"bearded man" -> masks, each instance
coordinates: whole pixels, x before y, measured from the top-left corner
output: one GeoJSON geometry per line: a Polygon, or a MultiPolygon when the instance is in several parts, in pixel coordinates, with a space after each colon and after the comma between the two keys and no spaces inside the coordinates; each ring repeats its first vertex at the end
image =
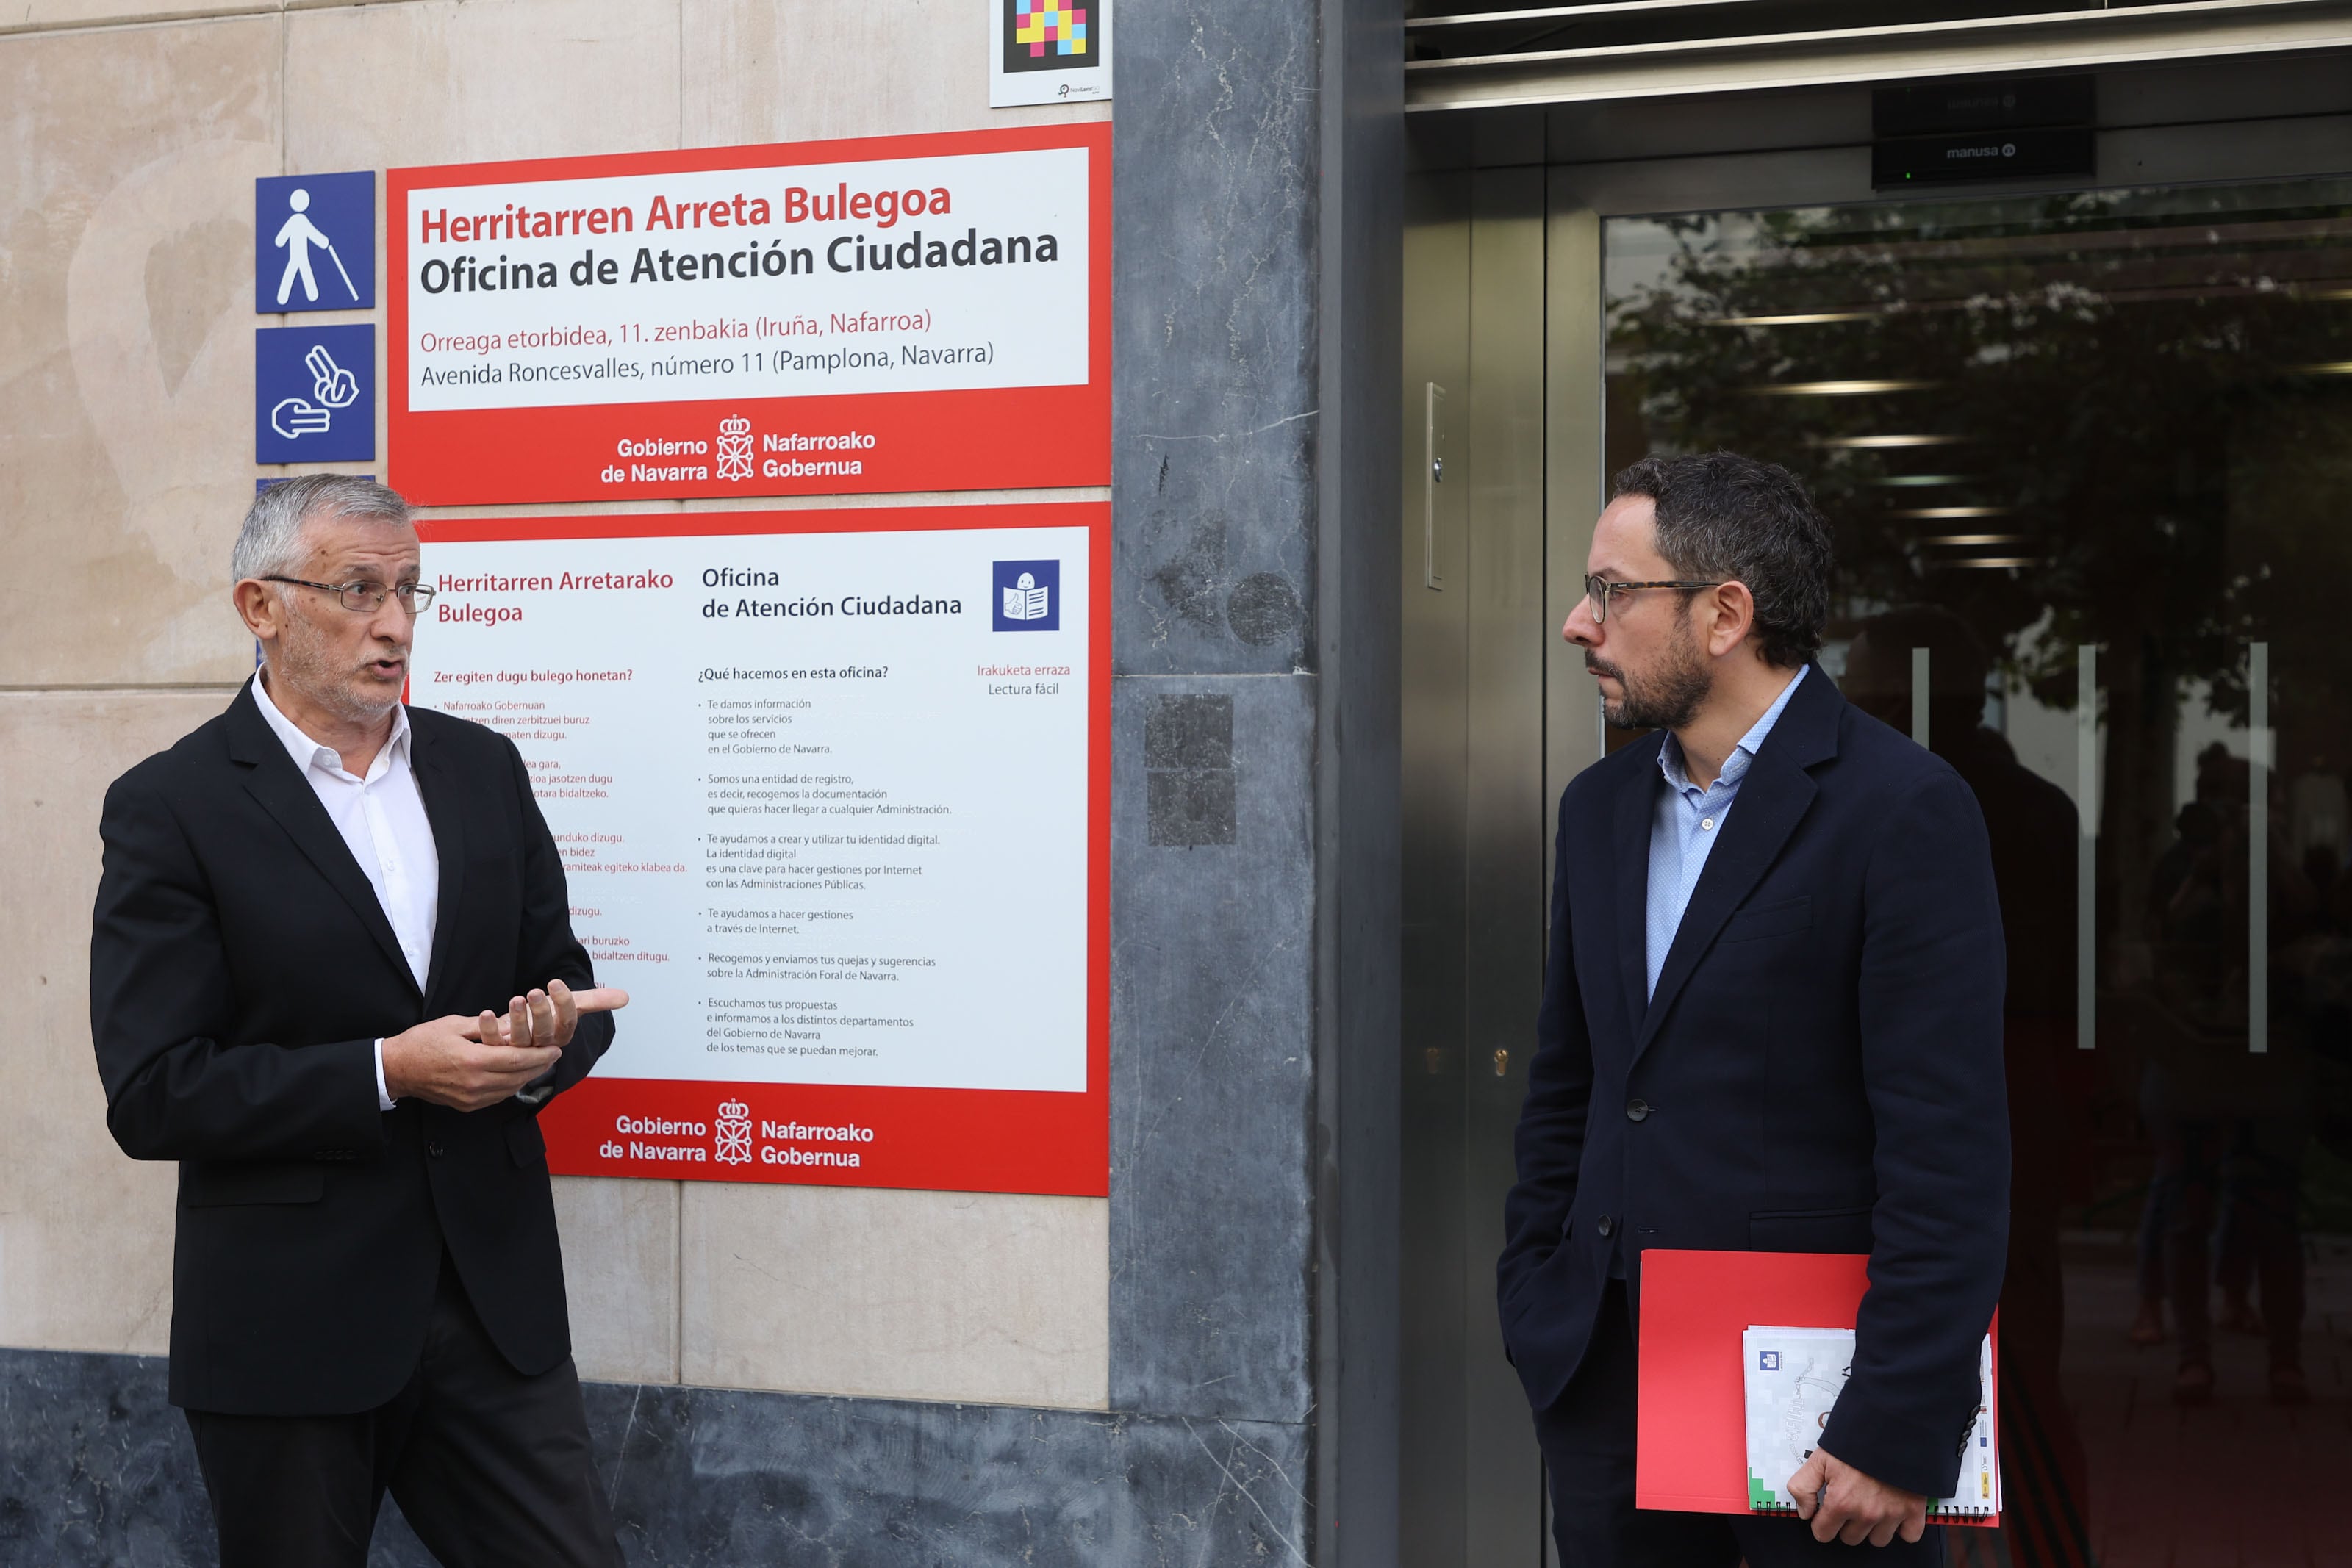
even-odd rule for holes
{"type": "Polygon", "coordinates": [[[1820,667],[1832,559],[1827,528],[1801,483],[1782,467],[1722,453],[1643,460],[1619,475],[1590,549],[1585,592],[1562,631],[1584,653],[1612,725],[1650,732],[1576,777],[1560,800],[1545,986],[1497,1273],[1503,1337],[1533,1406],[1566,1564],[1941,1563],[1941,1532],[1926,1522],[1928,1499],[1948,1495],[1979,1396],[1979,1349],[2003,1280],[2010,1161],[2002,1062],[2003,938],[1986,832],[1974,795],[1947,763],[1847,703],[1820,667]],[[1793,1477],[1766,1479],[1797,1500],[1801,1519],[1654,1511],[1634,1507],[1635,1359],[1642,1253],[1652,1248],[1868,1254],[1852,1370],[1812,1456],[1793,1477]]]}
{"type": "Polygon", "coordinates": [[[407,506],[394,492],[357,476],[311,476],[273,486],[255,499],[231,555],[234,607],[261,649],[261,667],[222,714],[114,782],[105,800],[90,970],[93,1035],[112,1134],[131,1157],[180,1162],[168,1388],[189,1422],[226,1568],[362,1568],[386,1490],[441,1563],[616,1567],[622,1562],[593,1457],[569,1337],[560,1250],[539,1110],[585,1074],[610,1043],[623,992],[595,988],[587,955],[571,931],[564,871],[514,744],[480,725],[402,704],[416,621],[431,601],[407,506]]]}

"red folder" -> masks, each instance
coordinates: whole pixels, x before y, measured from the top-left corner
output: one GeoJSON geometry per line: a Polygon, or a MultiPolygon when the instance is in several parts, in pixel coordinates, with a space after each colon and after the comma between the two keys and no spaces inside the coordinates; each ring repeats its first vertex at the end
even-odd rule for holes
{"type": "MultiPolygon", "coordinates": [[[[1646,1509],[1746,1514],[1751,1512],[1748,1488],[1742,1336],[1748,1325],[1852,1329],[1867,1286],[1867,1255],[1653,1249],[1642,1253],[1639,1315],[1636,1507],[1646,1509]]],[[[1937,1519],[1935,1522],[1998,1525],[1999,1515],[1980,1520],[1937,1519]]]]}

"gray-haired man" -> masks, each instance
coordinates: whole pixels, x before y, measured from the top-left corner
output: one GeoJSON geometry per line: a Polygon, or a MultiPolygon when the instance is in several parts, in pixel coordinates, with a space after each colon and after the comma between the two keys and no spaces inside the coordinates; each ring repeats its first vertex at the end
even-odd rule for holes
{"type": "Polygon", "coordinates": [[[120,778],[108,792],[91,958],[92,1027],[113,1136],[132,1157],[181,1162],[169,1386],[190,1423],[227,1565],[361,1565],[386,1490],[442,1562],[608,1565],[621,1561],[594,1469],[569,1339],[561,1261],[538,1109],[587,1072],[610,1042],[622,992],[595,989],[588,958],[569,927],[564,873],[514,746],[493,731],[401,702],[416,618],[427,602],[417,536],[401,497],[364,479],[318,475],[274,486],[253,503],[233,555],[235,606],[263,651],[263,666],[221,716],[120,778]]]}

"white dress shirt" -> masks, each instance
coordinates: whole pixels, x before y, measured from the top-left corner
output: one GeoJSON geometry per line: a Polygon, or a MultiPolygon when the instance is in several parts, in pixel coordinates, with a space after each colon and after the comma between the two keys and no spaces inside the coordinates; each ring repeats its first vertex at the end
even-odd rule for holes
{"type": "MultiPolygon", "coordinates": [[[[394,706],[391,737],[378,751],[364,779],[346,770],[337,751],[312,739],[277,709],[257,674],[250,685],[258,709],[313,790],[373,889],[421,991],[425,986],[437,915],[438,851],[412,768],[410,727],[404,706],[394,706]]],[[[381,1108],[389,1112],[395,1103],[385,1089],[382,1038],[374,1046],[375,1074],[381,1108]]]]}

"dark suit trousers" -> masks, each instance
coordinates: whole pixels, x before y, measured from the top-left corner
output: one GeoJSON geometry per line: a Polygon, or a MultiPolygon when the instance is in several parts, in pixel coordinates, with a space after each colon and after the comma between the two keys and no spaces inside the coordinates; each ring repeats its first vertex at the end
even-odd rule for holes
{"type": "Polygon", "coordinates": [[[363,1568],[383,1496],[389,1490],[419,1538],[446,1568],[513,1564],[568,1568],[618,1568],[622,1562],[611,1517],[593,1468],[580,1385],[571,1359],[535,1377],[517,1374],[489,1342],[446,1253],[419,1367],[392,1401],[371,1411],[344,1416],[262,1416],[186,1411],[218,1532],[223,1568],[363,1568]]]}
{"type": "Polygon", "coordinates": [[[1898,1538],[1885,1548],[1817,1542],[1802,1520],[1638,1510],[1633,1506],[1637,1398],[1635,1343],[1622,1281],[1612,1281],[1604,1294],[1591,1348],[1559,1399],[1536,1416],[1537,1432],[1550,1483],[1556,1540],[1564,1568],[1733,1568],[1744,1558],[1749,1568],[1838,1564],[1852,1568],[1924,1568],[1944,1563],[1942,1529],[1931,1525],[1919,1543],[1906,1544],[1898,1538]]]}

